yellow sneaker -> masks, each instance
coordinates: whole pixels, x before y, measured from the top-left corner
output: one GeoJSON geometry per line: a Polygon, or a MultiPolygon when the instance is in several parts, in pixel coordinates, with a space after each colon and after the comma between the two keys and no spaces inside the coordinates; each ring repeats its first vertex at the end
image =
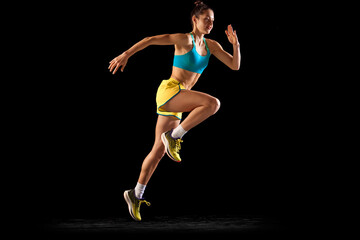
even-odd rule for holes
{"type": "Polygon", "coordinates": [[[180,157],[179,152],[181,148],[181,142],[183,142],[183,140],[179,139],[175,139],[171,137],[171,132],[173,131],[170,131],[163,133],[161,136],[162,141],[165,147],[167,155],[173,160],[177,162],[181,162],[181,158],[180,157]]]}
{"type": "Polygon", "coordinates": [[[134,189],[132,189],[124,192],[124,198],[128,205],[129,212],[132,218],[137,221],[141,221],[140,209],[141,203],[145,203],[148,206],[152,205],[144,199],[140,199],[136,198],[134,189]]]}

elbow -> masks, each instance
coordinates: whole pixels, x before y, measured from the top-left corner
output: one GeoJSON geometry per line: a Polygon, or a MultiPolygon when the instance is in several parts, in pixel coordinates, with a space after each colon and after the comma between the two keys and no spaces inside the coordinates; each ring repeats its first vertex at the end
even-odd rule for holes
{"type": "Polygon", "coordinates": [[[144,42],[146,46],[152,45],[153,43],[154,37],[150,36],[152,37],[146,37],[141,41],[144,42]]]}
{"type": "Polygon", "coordinates": [[[240,69],[240,64],[232,67],[231,68],[232,70],[237,71],[240,69]]]}
{"type": "Polygon", "coordinates": [[[231,68],[232,70],[237,71],[240,69],[241,61],[241,57],[237,58],[234,64],[233,68],[231,68]]]}
{"type": "Polygon", "coordinates": [[[153,39],[155,38],[151,37],[146,37],[141,40],[142,46],[141,50],[142,49],[143,49],[151,45],[153,45],[153,39]]]}
{"type": "Polygon", "coordinates": [[[241,61],[236,62],[238,63],[233,64],[230,68],[235,71],[238,71],[240,68],[241,61]]]}
{"type": "Polygon", "coordinates": [[[147,43],[151,41],[152,39],[152,37],[146,37],[141,41],[147,42],[147,43]]]}

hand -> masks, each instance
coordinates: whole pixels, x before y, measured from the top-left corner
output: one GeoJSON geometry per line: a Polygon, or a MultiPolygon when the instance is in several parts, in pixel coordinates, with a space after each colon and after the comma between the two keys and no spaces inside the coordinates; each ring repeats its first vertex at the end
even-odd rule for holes
{"type": "Polygon", "coordinates": [[[231,25],[228,25],[227,31],[226,29],[225,32],[227,36],[230,43],[234,45],[239,45],[238,38],[236,32],[236,30],[234,31],[231,25]]]}
{"type": "Polygon", "coordinates": [[[125,52],[123,53],[109,62],[110,64],[108,68],[113,74],[115,74],[119,68],[120,67],[121,67],[121,71],[122,73],[127,63],[129,57],[125,52]]]}

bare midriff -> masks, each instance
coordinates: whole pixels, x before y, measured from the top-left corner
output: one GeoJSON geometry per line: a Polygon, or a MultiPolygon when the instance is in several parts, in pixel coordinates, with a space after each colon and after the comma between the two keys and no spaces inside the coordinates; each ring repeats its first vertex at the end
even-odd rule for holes
{"type": "Polygon", "coordinates": [[[172,78],[178,81],[188,90],[190,90],[196,83],[201,75],[201,74],[193,72],[188,71],[177,67],[173,66],[171,77],[172,78]]]}

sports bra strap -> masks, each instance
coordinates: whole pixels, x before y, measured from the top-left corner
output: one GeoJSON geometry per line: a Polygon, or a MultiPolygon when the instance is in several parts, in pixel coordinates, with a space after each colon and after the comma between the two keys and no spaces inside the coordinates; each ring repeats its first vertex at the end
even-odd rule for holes
{"type": "Polygon", "coordinates": [[[204,37],[203,40],[204,38],[204,41],[207,51],[209,51],[209,49],[206,41],[204,37]]]}
{"type": "MultiPolygon", "coordinates": [[[[195,43],[194,37],[191,31],[190,34],[191,35],[194,46],[195,47],[196,46],[195,43]]],[[[209,49],[206,41],[205,38],[203,38],[207,51],[209,51],[209,49]]]]}
{"type": "Polygon", "coordinates": [[[193,34],[190,32],[191,38],[192,36],[192,40],[193,42],[195,47],[195,42],[193,34]]]}

